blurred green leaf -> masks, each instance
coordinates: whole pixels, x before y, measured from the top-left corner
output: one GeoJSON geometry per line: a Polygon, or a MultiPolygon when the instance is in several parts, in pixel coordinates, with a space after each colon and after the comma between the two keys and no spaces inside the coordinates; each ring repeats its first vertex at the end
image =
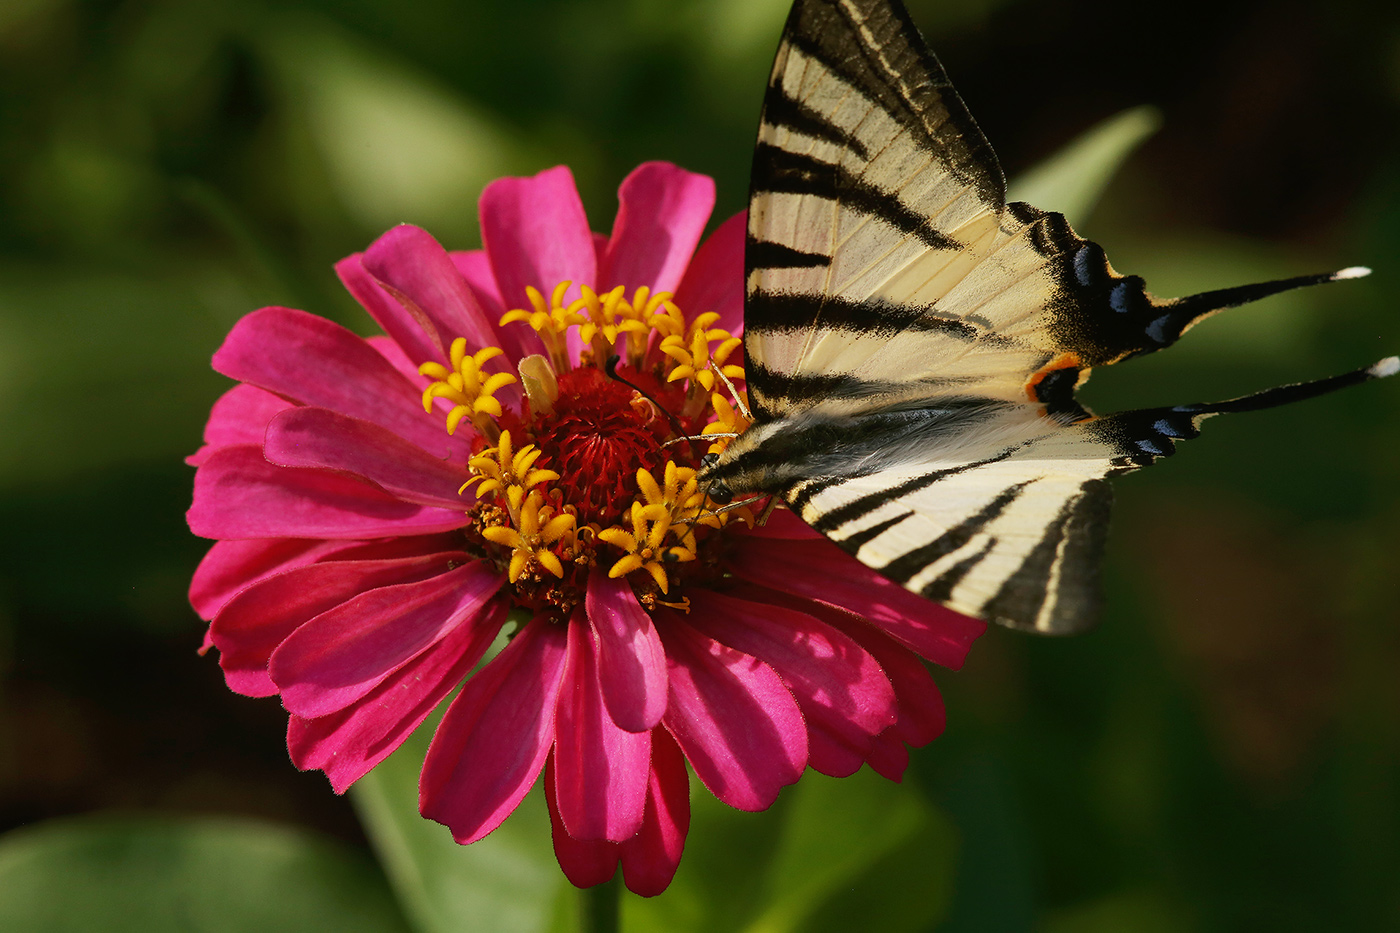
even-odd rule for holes
{"type": "Polygon", "coordinates": [[[0,266],[0,432],[7,440],[0,448],[0,486],[37,481],[69,483],[74,476],[125,464],[176,460],[196,449],[210,402],[231,383],[210,370],[208,360],[237,316],[257,306],[252,295],[227,268],[207,263],[165,275],[108,274],[57,267],[17,264],[0,266]]]}
{"type": "Polygon", "coordinates": [[[16,27],[25,25],[28,21],[49,12],[53,8],[60,5],[59,0],[6,0],[5,4],[0,4],[0,36],[16,27]]]}
{"type": "Polygon", "coordinates": [[[957,845],[951,824],[910,785],[894,784],[865,769],[850,778],[836,780],[810,771],[768,813],[743,815],[717,802],[697,783],[692,794],[694,815],[685,858],[672,888],[654,899],[629,898],[624,904],[624,928],[630,933],[741,930],[751,933],[845,931],[864,928],[886,931],[924,930],[943,915],[950,899],[957,845]]]}
{"type": "Polygon", "coordinates": [[[1173,902],[1161,892],[1153,889],[1136,889],[1118,893],[1081,906],[1055,912],[1042,927],[1045,933],[1118,933],[1129,930],[1139,933],[1183,933],[1197,928],[1181,905],[1173,902]]]}
{"type": "Polygon", "coordinates": [[[1151,106],[1141,106],[1126,110],[1094,126],[1057,152],[1010,183],[1008,199],[1027,202],[1041,209],[1062,212],[1074,227],[1081,226],[1089,216],[1109,181],[1135,149],[1161,127],[1161,114],[1151,106]]]}
{"type": "Polygon", "coordinates": [[[369,859],[345,845],[306,832],[260,821],[208,818],[89,816],[52,821],[14,831],[0,839],[0,929],[22,933],[154,933],[194,931],[220,933],[333,930],[339,933],[394,933],[408,929],[379,870],[369,859]]]}
{"type": "Polygon", "coordinates": [[[409,65],[366,46],[326,24],[308,17],[271,34],[268,42],[286,98],[306,124],[345,210],[369,230],[377,231],[405,221],[423,226],[451,247],[460,248],[477,241],[475,201],[486,183],[499,175],[516,174],[534,161],[525,148],[483,110],[409,65]]]}

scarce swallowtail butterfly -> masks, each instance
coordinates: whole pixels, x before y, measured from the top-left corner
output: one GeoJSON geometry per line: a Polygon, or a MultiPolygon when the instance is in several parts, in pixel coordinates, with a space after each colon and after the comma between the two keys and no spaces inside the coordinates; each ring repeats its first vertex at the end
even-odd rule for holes
{"type": "Polygon", "coordinates": [[[754,423],[700,472],[716,502],[751,494],[773,495],[859,560],[910,590],[969,615],[1040,633],[1070,633],[1092,625],[1099,601],[1098,574],[1111,498],[1106,479],[1167,457],[1211,415],[1273,407],[1397,372],[1396,356],[1353,372],[1226,401],[1093,415],[1074,399],[1091,368],[1160,350],[1208,314],[1296,287],[1363,276],[1361,267],[1162,300],[1148,293],[1141,278],[1117,274],[1098,245],[1076,235],[1062,215],[1006,200],[1004,175],[988,143],[898,0],[795,0],[766,91],[753,167],[746,250],[745,363],[754,423]]]}

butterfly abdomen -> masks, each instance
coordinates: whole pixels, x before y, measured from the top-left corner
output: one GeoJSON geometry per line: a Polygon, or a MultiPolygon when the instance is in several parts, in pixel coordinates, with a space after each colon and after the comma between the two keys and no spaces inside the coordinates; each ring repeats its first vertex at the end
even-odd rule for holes
{"type": "Polygon", "coordinates": [[[931,453],[941,448],[952,452],[967,444],[1015,406],[995,399],[948,397],[934,405],[870,408],[863,411],[843,412],[820,406],[787,418],[779,418],[756,424],[734,441],[699,477],[701,482],[721,482],[732,494],[781,493],[799,481],[817,477],[850,478],[927,460],[931,453]]]}

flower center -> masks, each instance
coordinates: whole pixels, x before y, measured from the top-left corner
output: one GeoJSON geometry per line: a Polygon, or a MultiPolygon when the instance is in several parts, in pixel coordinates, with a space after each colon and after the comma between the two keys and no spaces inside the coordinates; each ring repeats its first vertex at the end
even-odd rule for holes
{"type": "MultiPolygon", "coordinates": [[[[741,341],[713,325],[719,316],[707,313],[689,321],[668,295],[638,288],[629,299],[621,287],[600,295],[583,285],[580,299],[563,304],[571,283],[556,285],[547,302],[542,292],[528,288],[532,310],[512,309],[500,323],[526,322],[538,332],[548,355],[523,359],[517,367],[526,399],[517,411],[505,408],[494,394],[517,379],[508,373],[485,373],[482,366],[502,353],[498,348],[481,348],[471,355],[460,337],[450,347],[451,368],[427,362],[419,370],[434,380],[423,394],[429,412],[439,396],[453,403],[446,425],[450,433],[465,419],[478,431],[464,493],[473,486],[477,501],[468,510],[474,519],[467,532],[470,546],[508,573],[516,605],[566,616],[582,598],[589,572],[627,578],[646,607],[673,598],[672,591],[715,571],[711,552],[721,545],[721,531],[732,519],[753,520],[746,508],[719,514],[694,479],[703,443],[681,441],[686,435],[736,433],[746,426],[727,399],[715,393],[717,372],[729,379],[743,379],[742,368],[725,362],[741,341]],[[586,346],[577,362],[569,357],[567,334],[575,328],[586,346]],[[621,376],[634,387],[603,373],[602,366],[614,355],[623,361],[621,376]]],[[[718,437],[707,449],[721,450],[728,440],[718,437]]]]}
{"type": "Polygon", "coordinates": [[[636,477],[638,469],[650,472],[665,464],[661,446],[671,431],[665,419],[656,415],[649,403],[634,404],[635,391],[591,367],[563,374],[559,379],[559,395],[550,414],[537,423],[538,446],[544,453],[541,463],[561,475],[556,487],[563,492],[565,502],[576,507],[580,523],[613,524],[621,518],[638,492],[636,477]]]}

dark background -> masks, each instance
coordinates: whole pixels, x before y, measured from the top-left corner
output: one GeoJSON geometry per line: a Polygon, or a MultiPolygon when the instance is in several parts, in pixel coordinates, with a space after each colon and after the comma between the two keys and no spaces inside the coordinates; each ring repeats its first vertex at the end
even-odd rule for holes
{"type": "MultiPolygon", "coordinates": [[[[639,161],[664,158],[717,177],[720,219],[742,208],[760,94],[786,6],[784,0],[596,0],[592,2],[8,0],[0,8],[0,699],[0,830],[104,808],[261,815],[364,842],[352,809],[315,774],[298,774],[286,760],[279,704],[229,694],[213,657],[196,657],[202,630],[183,593],[204,546],[184,528],[192,471],[182,464],[224,382],[207,359],[237,317],[267,303],[305,307],[368,333],[368,320],[339,288],[330,266],[400,220],[423,224],[451,249],[477,246],[475,198],[489,178],[570,163],[597,229],[610,226],[616,183],[639,161]]],[[[958,675],[939,675],[950,699],[949,733],[917,756],[912,779],[955,823],[962,840],[948,930],[1400,930],[1400,440],[1400,385],[1383,382],[1280,411],[1217,420],[1177,459],[1121,482],[1108,564],[1108,613],[1096,634],[1060,642],[990,631],[958,675]]],[[[1100,409],[1214,399],[1352,368],[1400,349],[1400,5],[1359,2],[1070,3],[1059,0],[911,2],[912,11],[1013,178],[1098,121],[1139,103],[1159,107],[1164,127],[1130,160],[1083,231],[1164,295],[1363,263],[1373,278],[1276,298],[1204,324],[1171,352],[1096,375],[1087,397],[1100,409]]]]}

